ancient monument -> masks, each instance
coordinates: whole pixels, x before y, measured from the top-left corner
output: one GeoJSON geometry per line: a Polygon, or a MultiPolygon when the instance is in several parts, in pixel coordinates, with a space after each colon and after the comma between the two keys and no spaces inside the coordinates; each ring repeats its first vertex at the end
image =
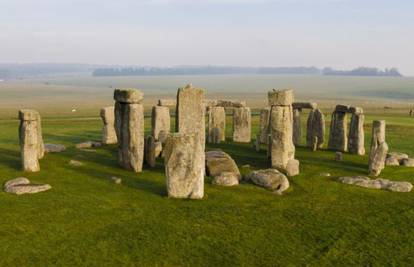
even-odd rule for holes
{"type": "Polygon", "coordinates": [[[233,110],[233,142],[247,143],[251,142],[251,112],[249,107],[235,107],[233,110]]]}
{"type": "Polygon", "coordinates": [[[330,135],[328,145],[328,149],[336,151],[349,152],[356,154],[363,155],[365,154],[364,143],[364,131],[363,127],[364,119],[363,109],[359,107],[354,107],[342,105],[337,105],[332,115],[330,130],[330,135]],[[347,114],[352,114],[350,131],[348,132],[347,118],[347,114]]]}
{"type": "Polygon", "coordinates": [[[115,107],[115,126],[118,142],[118,159],[119,163],[123,168],[137,172],[141,172],[143,163],[144,153],[144,109],[142,104],[143,97],[143,93],[136,89],[117,89],[114,91],[115,107]]]}
{"type": "Polygon", "coordinates": [[[267,144],[268,142],[269,129],[270,113],[270,107],[266,107],[260,111],[259,131],[259,142],[262,144],[267,144]]]}
{"type": "Polygon", "coordinates": [[[385,167],[385,162],[388,151],[388,146],[385,140],[385,129],[386,125],[384,120],[377,120],[373,122],[372,127],[372,131],[371,148],[369,156],[369,174],[374,176],[378,176],[385,167]]]}
{"type": "Polygon", "coordinates": [[[115,107],[111,106],[110,107],[106,107],[102,108],[100,112],[100,116],[103,122],[104,126],[102,130],[102,143],[105,144],[116,144],[117,142],[117,138],[115,128],[115,113],[114,108],[115,107]]]}
{"type": "Polygon", "coordinates": [[[208,108],[208,142],[211,143],[220,143],[221,141],[225,141],[225,133],[226,119],[226,115],[224,107],[218,107],[212,106],[208,108]]]}
{"type": "Polygon", "coordinates": [[[286,173],[289,160],[294,160],[295,152],[295,147],[293,143],[293,110],[292,105],[294,96],[293,95],[293,90],[275,90],[268,92],[268,100],[271,107],[270,118],[270,124],[271,144],[269,144],[271,159],[271,166],[286,173]]]}
{"type": "Polygon", "coordinates": [[[41,128],[41,122],[40,115],[37,111],[28,109],[24,109],[19,111],[19,118],[20,122],[19,131],[19,138],[21,158],[22,162],[23,170],[29,172],[35,172],[40,171],[39,159],[41,159],[44,155],[44,147],[41,128]]]}
{"type": "Polygon", "coordinates": [[[155,139],[161,141],[163,144],[170,131],[170,112],[169,107],[165,106],[154,106],[153,108],[152,106],[151,123],[152,128],[151,130],[151,134],[155,139]]]}

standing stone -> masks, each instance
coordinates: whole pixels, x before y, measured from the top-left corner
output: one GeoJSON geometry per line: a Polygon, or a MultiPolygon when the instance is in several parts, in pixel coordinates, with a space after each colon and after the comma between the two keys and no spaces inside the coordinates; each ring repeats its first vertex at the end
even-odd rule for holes
{"type": "Polygon", "coordinates": [[[364,139],[364,114],[360,113],[354,113],[356,114],[352,114],[349,132],[349,136],[348,147],[349,152],[354,154],[363,155],[365,154],[364,139]]]}
{"type": "Polygon", "coordinates": [[[170,114],[169,107],[165,106],[155,106],[152,108],[151,121],[152,131],[151,133],[155,140],[160,140],[163,144],[167,136],[170,132],[170,114]]]}
{"type": "Polygon", "coordinates": [[[265,144],[269,143],[268,142],[269,129],[270,113],[270,108],[265,108],[260,111],[260,127],[259,131],[260,137],[260,143],[265,144]]]}
{"type": "Polygon", "coordinates": [[[307,122],[307,131],[306,135],[307,145],[310,148],[314,151],[318,149],[322,148],[323,145],[325,141],[325,119],[323,114],[320,109],[315,109],[310,111],[307,122]]]}
{"type": "Polygon", "coordinates": [[[201,138],[195,134],[174,133],[167,136],[164,153],[166,180],[168,196],[174,198],[184,198],[199,199],[203,198],[204,192],[205,155],[204,150],[204,145],[201,138]]]}
{"type": "Polygon", "coordinates": [[[38,131],[37,129],[38,137],[38,158],[41,159],[43,158],[45,153],[45,148],[42,134],[41,117],[39,113],[38,115],[37,123],[38,127],[38,131]]]}
{"type": "Polygon", "coordinates": [[[301,120],[300,116],[301,114],[301,110],[299,109],[293,109],[293,142],[295,146],[299,146],[300,145],[301,135],[301,120]]]}
{"type": "Polygon", "coordinates": [[[249,107],[239,107],[233,109],[233,141],[235,142],[246,143],[250,143],[251,141],[251,112],[249,107]]]}
{"type": "Polygon", "coordinates": [[[385,140],[385,123],[384,119],[379,121],[373,121],[372,131],[371,148],[369,158],[369,171],[370,175],[377,176],[381,173],[382,169],[384,169],[385,165],[386,156],[388,151],[388,146],[385,140]]]}
{"type": "Polygon", "coordinates": [[[106,107],[102,108],[100,112],[100,116],[103,122],[104,126],[102,130],[102,143],[105,144],[116,144],[117,142],[117,138],[115,128],[115,113],[114,109],[116,109],[112,106],[108,107],[106,107]]]}
{"type": "Polygon", "coordinates": [[[40,150],[40,147],[43,146],[43,140],[41,137],[41,131],[39,134],[40,126],[39,124],[40,120],[40,116],[38,112],[34,110],[25,109],[19,111],[20,126],[19,127],[19,137],[21,157],[22,162],[23,170],[29,172],[36,172],[40,171],[39,158],[41,156],[43,156],[44,150],[40,150]]]}
{"type": "Polygon", "coordinates": [[[154,137],[150,135],[151,136],[147,136],[145,144],[145,161],[150,168],[154,168],[156,164],[156,146],[154,137]]]}
{"type": "Polygon", "coordinates": [[[179,88],[177,94],[176,117],[176,132],[184,134],[191,134],[195,133],[200,139],[204,151],[205,145],[205,113],[204,100],[205,94],[204,89],[194,88],[190,84],[183,88],[179,88]]]}
{"type": "Polygon", "coordinates": [[[220,143],[221,141],[225,141],[225,134],[226,116],[224,107],[210,107],[208,111],[208,142],[211,143],[220,143]]]}
{"type": "Polygon", "coordinates": [[[123,168],[137,172],[141,172],[144,158],[144,109],[141,103],[143,99],[143,95],[141,91],[134,89],[117,89],[114,91],[115,107],[115,126],[118,142],[118,159],[119,163],[123,168]]]}
{"type": "Polygon", "coordinates": [[[340,111],[335,110],[332,115],[330,130],[330,135],[328,145],[328,149],[330,150],[346,152],[347,150],[347,146],[348,142],[347,137],[347,113],[340,111]]]}
{"type": "Polygon", "coordinates": [[[288,162],[290,159],[294,159],[295,153],[295,147],[293,143],[293,110],[292,106],[293,100],[293,90],[273,90],[268,93],[269,103],[272,106],[270,120],[271,144],[271,167],[286,172],[288,162]]]}

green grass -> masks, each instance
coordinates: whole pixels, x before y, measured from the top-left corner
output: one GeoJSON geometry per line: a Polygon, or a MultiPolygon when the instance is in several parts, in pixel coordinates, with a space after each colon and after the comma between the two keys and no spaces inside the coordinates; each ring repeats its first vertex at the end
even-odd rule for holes
{"type": "MultiPolygon", "coordinates": [[[[0,182],[24,175],[35,182],[52,184],[52,190],[34,195],[17,196],[0,192],[0,265],[5,266],[292,266],[296,265],[329,266],[335,265],[344,266],[358,265],[371,266],[412,266],[414,262],[413,248],[414,244],[414,193],[396,193],[361,188],[337,183],[336,178],[343,175],[365,175],[367,171],[367,158],[346,154],[343,162],[334,162],[334,153],[326,150],[315,152],[299,147],[296,154],[301,163],[301,175],[289,179],[292,186],[285,195],[279,196],[251,184],[228,188],[212,186],[206,178],[205,199],[198,201],[170,199],[166,197],[165,178],[162,160],[158,161],[155,170],[146,169],[139,174],[120,169],[117,164],[115,146],[99,148],[95,153],[74,149],[74,143],[100,138],[101,122],[98,118],[81,118],[51,119],[43,118],[43,130],[45,142],[65,144],[69,148],[63,153],[46,155],[41,161],[41,173],[22,173],[20,163],[16,120],[0,120],[0,182]],[[80,168],[68,165],[70,159],[77,159],[85,163],[80,168]],[[122,178],[124,184],[116,185],[109,180],[112,175],[122,178]],[[319,176],[324,172],[332,173],[332,177],[319,176]]],[[[414,156],[414,120],[390,115],[387,119],[387,140],[392,151],[406,152],[414,156]]],[[[266,152],[256,153],[250,144],[235,144],[230,141],[216,146],[232,155],[239,166],[249,164],[252,168],[242,168],[242,172],[267,167],[266,152]]],[[[399,167],[387,167],[380,176],[385,178],[414,182],[414,169],[399,167]]],[[[367,116],[366,137],[367,152],[370,141],[370,121],[376,117],[367,116]]],[[[258,116],[253,118],[253,130],[257,131],[258,116]]],[[[227,128],[227,136],[231,137],[231,123],[227,128]]]]}

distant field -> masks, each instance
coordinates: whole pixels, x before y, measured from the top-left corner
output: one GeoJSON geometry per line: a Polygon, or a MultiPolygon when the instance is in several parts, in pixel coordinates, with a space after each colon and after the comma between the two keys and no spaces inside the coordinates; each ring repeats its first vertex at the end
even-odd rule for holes
{"type": "Polygon", "coordinates": [[[346,103],[362,106],[374,113],[387,114],[408,113],[408,109],[414,107],[414,78],[370,77],[351,77],[280,75],[217,75],[211,76],[205,75],[203,76],[159,76],[109,77],[69,76],[0,82],[0,117],[14,117],[18,109],[25,107],[37,108],[43,115],[58,116],[73,116],[71,109],[76,109],[76,116],[87,116],[96,115],[96,112],[100,107],[113,104],[112,95],[114,88],[121,88],[130,87],[142,89],[145,94],[144,104],[149,107],[155,104],[157,99],[163,97],[175,97],[177,88],[189,83],[207,89],[207,98],[217,98],[246,100],[249,106],[256,108],[266,106],[267,91],[273,88],[291,88],[295,90],[296,100],[301,101],[312,101],[317,102],[328,111],[337,103],[346,103]],[[392,110],[383,108],[391,106],[392,110]]]}

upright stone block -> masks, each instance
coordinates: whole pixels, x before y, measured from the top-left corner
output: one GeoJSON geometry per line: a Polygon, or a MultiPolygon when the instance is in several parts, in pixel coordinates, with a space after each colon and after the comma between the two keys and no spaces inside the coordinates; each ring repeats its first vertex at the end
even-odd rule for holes
{"type": "Polygon", "coordinates": [[[261,110],[260,113],[259,136],[260,134],[259,139],[260,143],[265,144],[269,143],[268,142],[269,129],[270,117],[270,107],[268,107],[261,110]]]}
{"type": "Polygon", "coordinates": [[[19,127],[19,136],[20,150],[23,170],[29,172],[36,172],[40,171],[39,158],[43,156],[44,150],[43,143],[43,139],[41,135],[40,116],[37,111],[33,110],[24,109],[19,111],[20,126],[19,127]]]}
{"type": "Polygon", "coordinates": [[[348,149],[350,153],[361,155],[365,155],[364,138],[365,137],[364,132],[364,114],[359,113],[356,113],[352,114],[349,132],[348,149]]]}
{"type": "Polygon", "coordinates": [[[210,107],[208,110],[208,142],[211,143],[218,143],[222,141],[225,141],[225,136],[226,116],[224,107],[210,107]]]}
{"type": "Polygon", "coordinates": [[[203,198],[204,192],[205,155],[204,150],[204,145],[201,138],[195,134],[174,133],[167,136],[164,153],[166,180],[168,196],[174,198],[184,198],[199,199],[203,198]]]}
{"type": "Polygon", "coordinates": [[[102,120],[104,125],[102,131],[102,143],[105,144],[116,144],[117,142],[117,138],[115,128],[115,110],[114,106],[109,106],[111,107],[105,107],[100,110],[100,116],[102,120]]]}
{"type": "Polygon", "coordinates": [[[151,136],[147,136],[145,144],[145,161],[150,168],[154,168],[156,164],[156,145],[154,137],[150,135],[151,136]]]}
{"type": "Polygon", "coordinates": [[[123,168],[137,172],[141,172],[143,163],[144,155],[144,109],[142,103],[143,95],[139,90],[133,89],[125,89],[127,90],[116,89],[114,93],[115,105],[115,126],[118,142],[118,159],[119,163],[123,168]]]}
{"type": "Polygon", "coordinates": [[[176,132],[183,134],[191,134],[195,133],[200,139],[204,150],[205,144],[205,109],[204,102],[205,94],[204,89],[193,88],[191,84],[183,88],[179,88],[177,94],[176,119],[176,132]]]}
{"type": "Polygon", "coordinates": [[[386,157],[388,150],[388,146],[385,140],[385,123],[384,119],[379,121],[373,121],[372,131],[371,148],[369,158],[369,173],[374,176],[378,176],[385,167],[385,163],[386,157]]]}
{"type": "Polygon", "coordinates": [[[151,123],[152,127],[152,131],[151,133],[155,140],[160,140],[163,144],[165,140],[170,131],[171,126],[170,125],[170,112],[168,107],[164,106],[155,106],[152,108],[151,123]]]}
{"type": "Polygon", "coordinates": [[[251,141],[251,112],[249,107],[241,107],[237,108],[233,108],[233,141],[235,142],[246,143],[250,143],[251,141]]]}
{"type": "Polygon", "coordinates": [[[298,109],[293,109],[293,142],[295,146],[299,146],[300,145],[301,135],[301,111],[298,109]]]}
{"type": "Polygon", "coordinates": [[[330,130],[330,135],[328,145],[328,149],[336,151],[340,151],[345,152],[348,150],[347,144],[348,146],[347,129],[347,113],[340,111],[334,111],[332,115],[330,130]]]}
{"type": "Polygon", "coordinates": [[[310,111],[307,122],[307,131],[306,136],[307,146],[314,151],[322,147],[325,141],[325,119],[323,114],[319,109],[315,109],[310,111]]]}

